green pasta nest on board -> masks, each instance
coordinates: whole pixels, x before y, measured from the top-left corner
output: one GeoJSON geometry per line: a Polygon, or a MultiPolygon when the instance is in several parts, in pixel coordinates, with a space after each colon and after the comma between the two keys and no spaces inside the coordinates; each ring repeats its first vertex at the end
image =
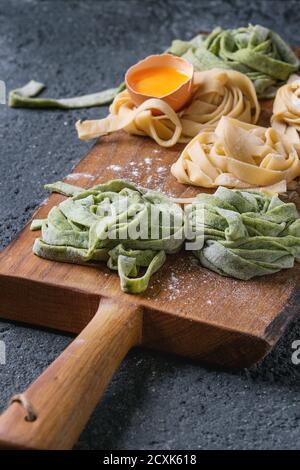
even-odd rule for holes
{"type": "Polygon", "coordinates": [[[219,27],[208,35],[198,35],[189,42],[174,40],[169,52],[183,57],[194,65],[195,70],[201,71],[216,68],[232,69],[245,74],[252,80],[259,98],[274,98],[277,89],[288,79],[291,74],[299,69],[299,60],[292,50],[278,34],[268,28],[258,25],[225,30],[219,27]]]}
{"type": "Polygon", "coordinates": [[[257,192],[231,190],[220,186],[214,195],[206,194],[199,194],[194,202],[189,208],[189,221],[201,246],[193,252],[203,266],[220,274],[243,280],[274,273],[283,269],[293,267],[295,259],[300,260],[300,221],[296,207],[293,203],[285,203],[276,196],[270,197],[257,192]]]}
{"type": "Polygon", "coordinates": [[[30,229],[35,230],[42,229],[42,236],[35,241],[33,251],[37,256],[56,261],[83,264],[90,264],[107,260],[108,268],[118,271],[122,290],[129,293],[141,293],[147,288],[151,276],[165,263],[166,253],[173,253],[179,250],[184,240],[184,219],[182,209],[167,197],[157,192],[144,189],[124,180],[113,180],[103,184],[98,185],[87,190],[61,182],[45,185],[48,190],[68,196],[68,198],[50,210],[46,220],[34,220],[30,229]]]}

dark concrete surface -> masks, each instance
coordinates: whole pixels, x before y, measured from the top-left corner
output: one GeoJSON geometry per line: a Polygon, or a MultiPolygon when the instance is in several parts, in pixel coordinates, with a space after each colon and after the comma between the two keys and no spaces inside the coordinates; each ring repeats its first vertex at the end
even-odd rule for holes
{"type": "MultiPolygon", "coordinates": [[[[143,350],[136,350],[129,354],[97,408],[77,445],[78,449],[300,449],[300,367],[292,364],[292,342],[300,338],[300,320],[294,322],[275,349],[263,362],[253,369],[236,373],[218,371],[184,360],[143,350]]],[[[84,1],[0,0],[0,79],[5,80],[8,90],[21,85],[33,78],[48,84],[47,95],[64,96],[96,91],[119,83],[126,68],[147,54],[163,51],[175,37],[188,39],[200,30],[209,30],[217,24],[227,27],[258,23],[274,28],[292,43],[300,45],[300,1],[249,1],[118,0],[84,1]]],[[[46,195],[42,184],[61,178],[69,172],[92,144],[78,141],[73,124],[79,118],[105,116],[106,108],[77,111],[46,111],[14,110],[2,105],[0,109],[0,248],[6,246],[16,235],[46,195]]],[[[0,325],[0,339],[5,341],[7,348],[7,365],[0,365],[1,405],[2,410],[11,395],[26,388],[72,339],[67,336],[15,325],[4,321],[0,325]]]]}

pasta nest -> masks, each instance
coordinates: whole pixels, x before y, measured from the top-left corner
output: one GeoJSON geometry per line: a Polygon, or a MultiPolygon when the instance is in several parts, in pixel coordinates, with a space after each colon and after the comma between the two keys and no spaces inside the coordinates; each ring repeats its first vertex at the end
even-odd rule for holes
{"type": "Polygon", "coordinates": [[[154,98],[148,100],[136,107],[127,90],[117,95],[110,108],[110,115],[104,119],[91,121],[78,122],[76,126],[80,140],[86,140],[104,135],[122,129],[131,134],[149,136],[161,146],[170,147],[178,143],[187,143],[201,131],[215,129],[222,116],[229,116],[247,123],[256,123],[259,117],[260,109],[254,86],[248,77],[240,72],[216,69],[203,72],[195,72],[194,77],[192,99],[184,109],[177,113],[163,100],[154,98]]]}
{"type": "Polygon", "coordinates": [[[273,185],[282,181],[289,182],[300,175],[300,165],[299,160],[300,146],[290,141],[288,137],[278,132],[273,128],[266,128],[246,123],[227,117],[223,117],[214,131],[204,131],[197,135],[184,149],[176,163],[172,165],[171,172],[179,182],[209,188],[220,186],[242,188],[247,188],[273,185]]]}
{"type": "Polygon", "coordinates": [[[300,143],[300,77],[294,74],[290,78],[287,84],[281,87],[277,92],[273,108],[273,115],[271,120],[273,128],[279,132],[284,134],[293,142],[300,143]]]}

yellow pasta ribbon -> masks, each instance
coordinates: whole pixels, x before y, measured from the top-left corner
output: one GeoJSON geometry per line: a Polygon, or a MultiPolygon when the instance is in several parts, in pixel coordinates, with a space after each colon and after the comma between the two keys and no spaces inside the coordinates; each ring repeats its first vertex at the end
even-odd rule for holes
{"type": "Polygon", "coordinates": [[[277,92],[273,108],[273,115],[271,119],[272,127],[279,132],[284,134],[292,141],[296,143],[300,143],[300,77],[294,73],[290,78],[287,84],[281,87],[277,92]]]}
{"type": "Polygon", "coordinates": [[[135,106],[126,90],[117,95],[110,108],[110,115],[103,120],[79,121],[75,124],[80,140],[87,140],[123,129],[131,134],[149,136],[163,147],[170,147],[178,143],[187,143],[200,132],[207,129],[214,130],[222,116],[226,115],[240,120],[247,123],[256,123],[260,113],[260,108],[254,86],[248,77],[240,72],[228,70],[213,69],[208,71],[195,73],[192,100],[184,109],[177,113],[163,100],[155,98],[149,99],[139,106],[135,106]],[[153,113],[153,110],[160,112],[153,113]]]}
{"type": "Polygon", "coordinates": [[[300,164],[299,160],[300,146],[291,142],[289,138],[272,128],[265,128],[246,123],[227,117],[223,117],[214,131],[202,132],[193,139],[185,148],[176,163],[172,165],[171,172],[179,182],[209,188],[220,186],[239,188],[253,188],[273,185],[282,181],[290,182],[300,174],[300,164]]]}

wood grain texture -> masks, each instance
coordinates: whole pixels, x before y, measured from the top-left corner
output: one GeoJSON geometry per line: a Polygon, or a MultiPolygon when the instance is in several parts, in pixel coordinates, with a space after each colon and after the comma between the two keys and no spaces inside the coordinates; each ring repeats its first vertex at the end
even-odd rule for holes
{"type": "MultiPolygon", "coordinates": [[[[160,271],[154,275],[147,291],[141,295],[131,296],[120,291],[118,275],[106,267],[104,263],[95,268],[53,262],[41,259],[32,254],[32,246],[37,233],[30,232],[28,224],[18,238],[0,254],[0,315],[5,318],[76,333],[80,332],[96,313],[100,297],[114,298],[122,302],[133,302],[143,307],[144,315],[142,343],[148,347],[164,350],[207,362],[230,367],[246,367],[261,359],[278,340],[291,318],[298,312],[297,305],[299,267],[262,278],[254,279],[246,282],[222,277],[199,266],[192,254],[186,252],[170,257],[160,271]]],[[[67,182],[86,187],[115,178],[125,178],[150,188],[157,189],[171,196],[193,196],[201,190],[178,183],[169,171],[172,163],[178,158],[183,146],[178,145],[170,149],[163,149],[150,139],[128,135],[124,131],[100,139],[87,155],[67,178],[67,182]]],[[[63,199],[61,195],[51,195],[47,203],[38,210],[34,217],[45,218],[51,207],[63,199]]],[[[272,101],[262,102],[263,109],[260,124],[268,126],[272,107],[272,101]]],[[[298,197],[296,201],[300,209],[298,197]]]]}
{"type": "Polygon", "coordinates": [[[45,449],[70,449],[77,440],[85,424],[116,369],[130,348],[140,343],[142,327],[142,309],[129,303],[124,304],[107,299],[102,299],[96,314],[88,325],[81,333],[69,346],[26,391],[26,400],[32,405],[36,420],[32,421],[26,420],[26,412],[20,403],[14,403],[0,416],[0,448],[45,449]]]}

